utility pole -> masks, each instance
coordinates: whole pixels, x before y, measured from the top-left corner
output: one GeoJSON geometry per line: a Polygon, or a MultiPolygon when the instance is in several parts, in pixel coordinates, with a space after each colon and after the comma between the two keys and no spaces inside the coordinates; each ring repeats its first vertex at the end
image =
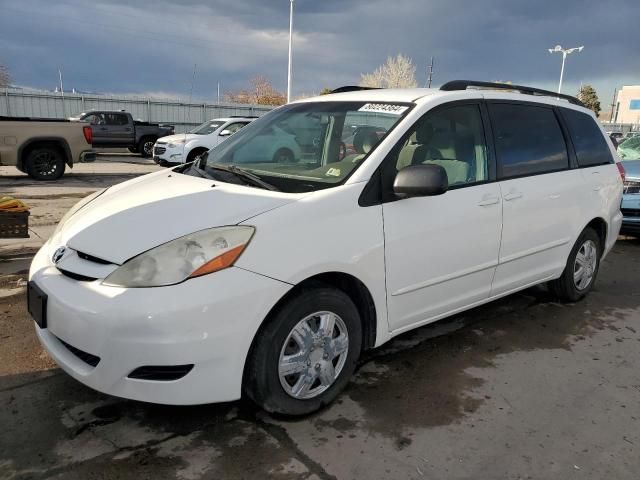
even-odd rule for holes
{"type": "Polygon", "coordinates": [[[610,123],[612,123],[613,122],[614,112],[616,106],[616,102],[617,90],[618,89],[614,88],[614,92],[611,105],[610,123]]]}
{"type": "Polygon", "coordinates": [[[428,78],[427,87],[430,88],[431,88],[433,72],[434,60],[434,58],[435,57],[431,56],[428,73],[428,78]]]}
{"type": "Polygon", "coordinates": [[[217,82],[217,103],[219,106],[220,102],[220,82],[217,82]]]}
{"type": "Polygon", "coordinates": [[[292,70],[292,47],[293,25],[293,18],[294,0],[290,0],[290,6],[289,39],[288,62],[288,69],[287,92],[287,103],[291,102],[291,92],[292,70]]]}

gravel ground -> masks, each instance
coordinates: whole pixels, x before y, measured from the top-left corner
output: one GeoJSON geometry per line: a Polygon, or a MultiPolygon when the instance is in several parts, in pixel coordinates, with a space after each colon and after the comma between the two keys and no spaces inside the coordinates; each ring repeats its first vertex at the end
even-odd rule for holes
{"type": "MultiPolygon", "coordinates": [[[[294,420],[267,415],[245,401],[196,407],[167,407],[108,397],[85,387],[58,370],[38,345],[26,308],[22,285],[33,245],[0,246],[0,333],[0,479],[181,479],[393,479],[397,478],[434,479],[637,479],[640,468],[640,318],[640,241],[621,238],[603,265],[595,289],[588,298],[575,304],[557,304],[543,287],[537,287],[409,333],[368,354],[346,390],[331,407],[306,418],[294,420]]],[[[9,179],[13,193],[61,196],[47,199],[62,210],[78,199],[69,195],[87,191],[157,168],[149,164],[92,164],[93,173],[79,171],[63,185],[42,187],[16,176],[9,179]]],[[[44,226],[56,218],[47,216],[48,206],[31,200],[44,226]]],[[[0,191],[8,178],[0,169],[0,191]]]]}

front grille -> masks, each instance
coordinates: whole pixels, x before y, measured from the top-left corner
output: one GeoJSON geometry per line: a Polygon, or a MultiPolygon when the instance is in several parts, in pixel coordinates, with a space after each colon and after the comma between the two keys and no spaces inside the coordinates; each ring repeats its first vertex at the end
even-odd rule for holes
{"type": "Polygon", "coordinates": [[[137,368],[128,375],[128,378],[155,381],[168,381],[177,380],[185,376],[193,369],[194,365],[192,364],[188,364],[186,365],[160,366],[145,366],[137,368]]]}
{"type": "Polygon", "coordinates": [[[164,147],[155,147],[154,150],[154,155],[160,155],[165,153],[166,152],[166,148],[164,147]]]}
{"type": "Polygon", "coordinates": [[[79,274],[57,267],[60,272],[64,275],[75,280],[80,281],[94,281],[98,278],[92,277],[91,277],[79,274]]]}
{"type": "Polygon", "coordinates": [[[76,251],[78,257],[84,260],[88,261],[105,265],[111,264],[111,262],[102,259],[85,253],[84,252],[76,251]]]}
{"type": "Polygon", "coordinates": [[[628,180],[624,182],[624,188],[623,193],[626,194],[640,194],[640,181],[634,181],[628,180]]]}
{"type": "Polygon", "coordinates": [[[96,367],[100,361],[100,357],[94,355],[83,351],[69,344],[58,338],[58,339],[71,353],[84,362],[93,367],[96,367]]]}
{"type": "Polygon", "coordinates": [[[623,215],[623,217],[628,217],[626,218],[633,217],[640,217],[640,210],[636,209],[633,209],[621,208],[621,212],[623,215]]]}

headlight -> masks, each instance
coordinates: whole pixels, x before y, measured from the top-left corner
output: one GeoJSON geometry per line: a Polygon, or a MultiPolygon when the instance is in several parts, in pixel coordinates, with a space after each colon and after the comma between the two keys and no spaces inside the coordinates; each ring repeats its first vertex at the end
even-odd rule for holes
{"type": "Polygon", "coordinates": [[[181,237],[147,251],[129,260],[115,270],[103,281],[104,285],[123,287],[153,287],[177,284],[187,279],[200,276],[218,271],[233,265],[248,244],[255,230],[252,226],[232,226],[207,229],[181,237]]]}
{"type": "Polygon", "coordinates": [[[166,146],[169,148],[174,148],[178,146],[183,145],[189,141],[186,139],[181,139],[173,141],[166,146]]]}
{"type": "Polygon", "coordinates": [[[62,218],[58,224],[52,236],[55,236],[63,226],[70,217],[72,216],[83,207],[105,192],[108,189],[106,188],[97,191],[90,195],[84,198],[78,202],[73,206],[67,212],[62,218]]]}

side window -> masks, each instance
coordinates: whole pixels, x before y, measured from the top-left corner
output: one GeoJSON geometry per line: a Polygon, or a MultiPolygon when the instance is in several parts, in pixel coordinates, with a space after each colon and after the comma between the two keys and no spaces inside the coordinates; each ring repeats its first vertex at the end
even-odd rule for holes
{"type": "Polygon", "coordinates": [[[485,181],[489,179],[488,158],[485,137],[479,105],[461,105],[440,109],[426,114],[409,131],[409,137],[399,151],[396,163],[396,171],[411,165],[422,164],[438,164],[446,170],[450,186],[469,184],[485,181]]]}
{"type": "Polygon", "coordinates": [[[490,104],[489,108],[494,134],[499,173],[501,178],[506,178],[539,174],[568,169],[569,165],[567,150],[563,134],[553,109],[541,106],[514,104],[490,104]]]}
{"type": "Polygon", "coordinates": [[[229,130],[231,133],[232,134],[236,133],[239,130],[245,126],[246,126],[246,123],[233,123],[224,128],[226,129],[224,130],[229,130]]]}
{"type": "Polygon", "coordinates": [[[127,116],[122,114],[114,113],[108,113],[110,114],[105,114],[106,120],[106,124],[109,125],[115,125],[119,126],[128,124],[127,116]]]}
{"type": "Polygon", "coordinates": [[[581,112],[569,109],[561,108],[562,115],[567,124],[576,153],[578,165],[584,167],[613,163],[614,161],[607,143],[599,127],[591,116],[581,112]]]}

